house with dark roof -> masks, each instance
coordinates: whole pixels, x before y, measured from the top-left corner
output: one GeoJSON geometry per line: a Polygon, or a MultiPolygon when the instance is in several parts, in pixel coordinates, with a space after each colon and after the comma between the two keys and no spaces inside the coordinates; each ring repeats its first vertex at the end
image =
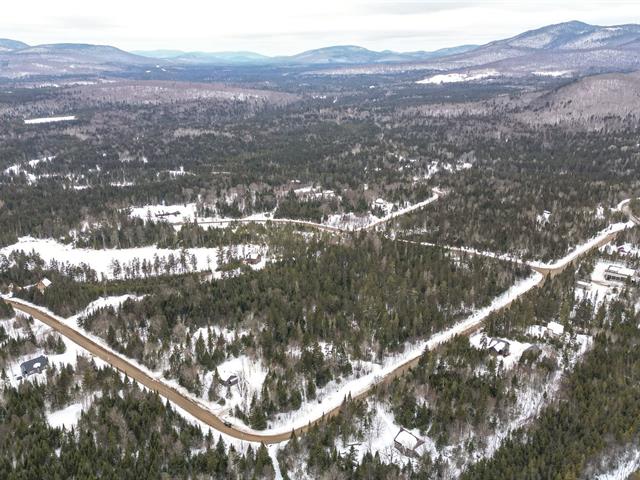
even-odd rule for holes
{"type": "Polygon", "coordinates": [[[42,372],[48,365],[48,358],[42,355],[35,358],[24,362],[20,365],[22,376],[26,376],[42,372]]]}
{"type": "Polygon", "coordinates": [[[237,375],[231,375],[225,380],[221,380],[222,385],[227,387],[231,387],[238,384],[239,383],[239,379],[237,375]]]}

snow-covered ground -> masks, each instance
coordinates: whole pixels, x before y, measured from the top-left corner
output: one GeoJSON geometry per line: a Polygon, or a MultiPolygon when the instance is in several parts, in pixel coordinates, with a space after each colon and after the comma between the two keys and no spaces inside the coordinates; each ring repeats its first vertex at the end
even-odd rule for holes
{"type": "Polygon", "coordinates": [[[368,226],[357,228],[356,230],[375,228],[377,226],[387,222],[393,219],[407,214],[420,209],[436,201],[441,198],[445,193],[437,189],[434,189],[434,194],[426,200],[417,203],[395,211],[366,225],[368,226]]]}
{"type": "Polygon", "coordinates": [[[532,72],[532,74],[537,76],[552,77],[561,77],[566,76],[571,74],[572,72],[568,70],[559,70],[557,71],[536,71],[532,72]]]}
{"type": "Polygon", "coordinates": [[[619,458],[611,459],[609,465],[610,469],[605,473],[594,476],[594,480],[623,480],[627,479],[636,471],[640,469],[640,446],[635,446],[630,448],[627,452],[619,458]]]}
{"type": "Polygon", "coordinates": [[[97,392],[80,401],[76,402],[62,409],[47,413],[47,421],[52,428],[65,428],[69,430],[77,425],[77,423],[81,416],[82,412],[88,409],[96,398],[100,396],[100,392],[97,392]]]}
{"type": "Polygon", "coordinates": [[[524,265],[527,263],[518,258],[508,254],[503,254],[487,251],[483,251],[472,248],[464,247],[457,247],[445,245],[442,245],[430,242],[419,242],[407,240],[397,240],[404,243],[405,243],[430,247],[441,248],[453,252],[485,257],[514,263],[524,265]]]}
{"type": "Polygon", "coordinates": [[[87,317],[99,310],[109,307],[113,308],[117,310],[128,300],[138,301],[144,297],[126,294],[128,295],[101,297],[91,303],[80,312],[70,318],[76,321],[87,317]]]}
{"type": "Polygon", "coordinates": [[[314,402],[304,402],[299,410],[282,415],[269,425],[268,433],[284,432],[304,425],[341,405],[345,397],[349,395],[353,397],[370,389],[378,383],[382,378],[406,363],[419,358],[423,353],[425,349],[432,349],[469,329],[481,324],[490,314],[508,305],[514,300],[537,286],[543,278],[541,274],[534,274],[526,279],[519,282],[497,298],[488,306],[479,310],[464,320],[444,331],[433,335],[428,339],[412,345],[408,345],[403,353],[387,357],[381,364],[374,364],[366,365],[372,370],[365,375],[339,383],[333,382],[321,391],[317,392],[318,400],[314,402]]]}
{"type": "Polygon", "coordinates": [[[76,116],[71,115],[71,116],[48,117],[28,119],[24,119],[24,123],[28,125],[39,124],[54,123],[59,122],[63,122],[76,120],[76,116]]]}
{"type": "MultiPolygon", "coordinates": [[[[219,392],[225,399],[224,410],[219,411],[219,414],[230,412],[237,406],[246,411],[250,408],[251,401],[254,395],[260,397],[261,388],[265,380],[268,370],[261,360],[254,360],[245,355],[241,355],[238,357],[233,357],[218,365],[217,370],[221,379],[224,380],[235,374],[238,378],[238,384],[228,389],[228,396],[226,387],[220,387],[219,392]]],[[[213,373],[209,373],[205,379],[204,392],[208,392],[212,379],[213,373]]]]}
{"type": "Polygon", "coordinates": [[[374,222],[379,220],[379,218],[369,213],[365,215],[357,215],[353,213],[346,213],[342,214],[333,214],[328,216],[324,223],[328,226],[334,227],[343,230],[358,230],[364,228],[374,222]]]}
{"type": "Polygon", "coordinates": [[[628,257],[640,257],[640,248],[637,244],[629,243],[625,243],[621,245],[615,245],[609,244],[601,247],[601,251],[611,255],[617,254],[618,255],[628,257]]]}
{"type": "MultiPolygon", "coordinates": [[[[448,469],[445,478],[457,478],[465,466],[485,458],[492,456],[512,431],[525,425],[537,417],[542,409],[555,395],[560,387],[565,374],[573,368],[578,360],[585,354],[592,342],[591,337],[580,335],[573,337],[567,335],[562,338],[566,345],[570,345],[567,360],[542,386],[528,385],[518,389],[515,402],[507,411],[508,421],[496,419],[498,423],[492,434],[484,438],[480,437],[474,442],[476,449],[470,453],[467,448],[467,442],[478,435],[471,427],[462,441],[443,447],[438,447],[433,439],[417,430],[409,430],[410,433],[425,442],[416,450],[419,455],[428,453],[433,460],[440,458],[448,469]]],[[[376,402],[369,398],[368,407],[373,413],[372,421],[366,428],[363,441],[337,440],[336,447],[343,454],[348,452],[353,445],[357,457],[360,461],[366,452],[378,453],[382,460],[403,466],[415,461],[399,452],[394,446],[394,439],[402,427],[395,419],[386,402],[376,402]]],[[[520,344],[522,348],[518,348],[518,357],[526,344],[520,344]]]]}
{"type": "Polygon", "coordinates": [[[41,158],[30,160],[26,162],[22,163],[17,163],[8,167],[3,171],[3,175],[11,177],[17,177],[24,174],[29,184],[35,184],[40,177],[32,172],[27,171],[36,168],[40,164],[50,162],[56,157],[52,156],[49,156],[41,158]]]}
{"type": "MultiPolygon", "coordinates": [[[[53,260],[59,264],[68,264],[76,266],[86,265],[97,272],[98,277],[112,279],[123,275],[126,268],[139,260],[140,264],[144,261],[153,265],[156,259],[168,261],[172,256],[177,265],[176,273],[200,271],[215,271],[219,266],[219,259],[236,258],[241,259],[253,254],[260,254],[264,261],[251,267],[255,269],[263,268],[266,263],[267,248],[262,246],[250,244],[219,248],[199,248],[185,249],[186,261],[186,268],[179,267],[182,251],[175,249],[162,249],[154,246],[123,249],[105,249],[97,250],[78,248],[49,239],[37,239],[30,237],[21,237],[17,243],[0,249],[0,255],[9,256],[12,252],[21,251],[28,253],[35,252],[49,265],[53,260]],[[117,270],[114,262],[118,262],[122,273],[116,276],[117,270]]],[[[164,269],[158,273],[167,273],[164,269]]]]}
{"type": "Polygon", "coordinates": [[[604,261],[598,261],[595,266],[589,281],[585,282],[581,281],[577,282],[575,290],[575,297],[576,301],[580,301],[584,299],[590,300],[594,305],[598,306],[604,302],[609,302],[619,296],[621,284],[605,280],[604,273],[607,268],[611,263],[604,261]]]}
{"type": "Polygon", "coordinates": [[[263,212],[254,214],[241,218],[217,217],[219,216],[207,217],[199,216],[196,203],[168,205],[158,204],[131,208],[129,215],[133,218],[139,218],[143,220],[162,221],[177,225],[183,223],[195,221],[204,228],[220,226],[224,226],[236,222],[241,223],[255,221],[257,222],[271,220],[273,216],[273,212],[263,212]]]}
{"type": "Polygon", "coordinates": [[[377,217],[371,214],[360,216],[350,213],[332,215],[322,224],[301,220],[273,218],[273,212],[266,212],[254,214],[243,218],[201,217],[197,216],[197,207],[195,203],[190,203],[182,205],[148,205],[141,207],[135,207],[130,210],[130,216],[144,220],[151,219],[155,221],[164,220],[179,227],[182,223],[196,221],[204,228],[223,227],[236,223],[263,223],[269,221],[276,223],[313,226],[311,227],[326,227],[349,231],[356,231],[373,228],[389,221],[396,217],[401,216],[422,208],[434,202],[445,194],[441,191],[434,188],[434,194],[426,200],[401,208],[382,217],[377,217]]]}
{"type": "Polygon", "coordinates": [[[129,214],[132,218],[139,218],[145,221],[149,219],[156,221],[160,220],[164,220],[170,223],[179,222],[187,222],[194,221],[197,217],[197,207],[196,203],[186,203],[188,204],[164,205],[148,205],[140,207],[136,207],[132,208],[129,214]]]}
{"type": "Polygon", "coordinates": [[[472,346],[477,349],[483,350],[490,347],[497,342],[506,342],[509,346],[509,354],[505,356],[501,355],[496,355],[497,362],[502,365],[505,370],[510,370],[518,363],[524,351],[531,347],[531,343],[524,343],[509,339],[488,337],[484,332],[478,332],[469,338],[469,341],[472,346]]]}
{"type": "MultiPolygon", "coordinates": [[[[69,364],[75,367],[78,356],[87,356],[92,358],[99,367],[106,365],[106,363],[88,352],[65,337],[61,336],[67,348],[65,353],[60,355],[48,355],[49,364],[54,364],[60,367],[69,364]]],[[[60,317],[47,309],[25,301],[13,298],[12,300],[37,308],[56,319],[80,332],[114,354],[121,357],[123,356],[112,349],[100,338],[81,328],[77,323],[80,316],[87,314],[89,307],[69,318],[60,317]]],[[[215,437],[221,436],[227,445],[232,444],[241,451],[246,451],[247,446],[253,444],[254,448],[259,444],[241,441],[212,429],[204,423],[198,420],[176,405],[172,404],[173,408],[189,421],[200,426],[206,432],[211,430],[215,437]]],[[[20,369],[20,363],[40,353],[35,353],[18,359],[12,363],[8,371],[10,383],[15,386],[19,383],[20,369]]],[[[174,381],[162,379],[162,372],[154,372],[133,360],[125,359],[150,375],[170,385],[188,396],[191,395],[174,381]]],[[[122,297],[106,297],[98,300],[91,305],[111,305],[116,306],[121,303],[122,297]]],[[[224,409],[219,405],[193,398],[196,402],[204,405],[217,414],[224,414],[224,409]]],[[[34,331],[51,332],[52,328],[34,318],[34,331]]],[[[41,383],[46,381],[46,372],[28,376],[28,381],[37,381],[41,383]]],[[[60,416],[68,417],[73,413],[77,413],[77,406],[60,416]]],[[[138,384],[140,388],[147,389],[142,384],[138,384]]]]}
{"type": "Polygon", "coordinates": [[[438,85],[450,83],[456,83],[473,81],[500,76],[499,72],[495,70],[484,70],[480,71],[476,71],[465,73],[456,73],[440,74],[432,76],[416,82],[418,84],[433,84],[438,85]]]}

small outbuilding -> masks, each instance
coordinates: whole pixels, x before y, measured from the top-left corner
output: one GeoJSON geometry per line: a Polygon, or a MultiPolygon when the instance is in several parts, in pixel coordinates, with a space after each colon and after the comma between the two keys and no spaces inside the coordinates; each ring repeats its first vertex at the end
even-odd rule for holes
{"type": "Polygon", "coordinates": [[[251,253],[245,257],[244,262],[248,265],[255,265],[259,264],[262,260],[262,256],[258,253],[251,253]]]}
{"type": "Polygon", "coordinates": [[[239,379],[237,375],[230,375],[226,380],[222,380],[221,382],[223,386],[230,387],[238,384],[239,383],[239,379]]]}
{"type": "Polygon", "coordinates": [[[42,355],[35,358],[24,362],[20,365],[22,376],[25,377],[33,374],[40,373],[48,366],[48,358],[42,355]]]}

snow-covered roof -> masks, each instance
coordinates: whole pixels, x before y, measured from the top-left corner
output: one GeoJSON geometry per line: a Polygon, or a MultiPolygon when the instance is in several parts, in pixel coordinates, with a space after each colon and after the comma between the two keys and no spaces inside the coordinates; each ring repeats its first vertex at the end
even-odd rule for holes
{"type": "Polygon", "coordinates": [[[45,287],[49,287],[52,283],[49,279],[45,277],[39,282],[45,287]]]}
{"type": "Polygon", "coordinates": [[[630,277],[634,276],[636,272],[635,271],[634,269],[629,268],[619,265],[612,264],[607,267],[606,273],[614,274],[626,277],[630,277]]]}
{"type": "Polygon", "coordinates": [[[500,352],[509,347],[509,343],[506,341],[498,339],[492,339],[489,344],[488,347],[489,349],[493,349],[497,352],[500,352]]]}
{"type": "Polygon", "coordinates": [[[556,322],[552,321],[547,324],[547,329],[553,333],[557,335],[562,335],[564,332],[564,326],[556,322]]]}
{"type": "Polygon", "coordinates": [[[396,436],[394,440],[404,447],[408,449],[412,450],[418,447],[421,443],[420,439],[418,438],[410,432],[406,430],[402,429],[396,436]]]}

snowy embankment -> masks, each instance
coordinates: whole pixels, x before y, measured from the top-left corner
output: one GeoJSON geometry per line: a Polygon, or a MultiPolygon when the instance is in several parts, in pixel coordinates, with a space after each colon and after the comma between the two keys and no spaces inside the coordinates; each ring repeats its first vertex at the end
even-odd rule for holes
{"type": "Polygon", "coordinates": [[[25,119],[24,122],[26,125],[41,124],[53,123],[71,121],[76,120],[75,114],[70,116],[48,117],[28,119],[25,119]]]}
{"type": "Polygon", "coordinates": [[[564,257],[551,263],[547,263],[539,261],[530,261],[526,263],[531,267],[536,268],[553,270],[563,268],[587,252],[599,246],[606,241],[608,237],[612,235],[630,228],[634,227],[636,223],[630,222],[622,222],[610,225],[604,230],[591,239],[575,248],[564,257]]]}
{"type": "MultiPolygon", "coordinates": [[[[164,249],[153,246],[122,249],[102,249],[98,250],[82,248],[78,248],[49,239],[37,239],[30,237],[21,237],[17,243],[0,249],[0,254],[8,257],[11,253],[21,251],[28,253],[35,252],[48,264],[55,262],[59,265],[87,266],[96,272],[98,276],[112,279],[121,277],[125,270],[135,264],[141,264],[145,262],[153,266],[157,260],[163,265],[159,271],[152,269],[146,274],[153,275],[168,273],[178,273],[210,271],[214,272],[219,266],[219,260],[245,258],[251,255],[260,255],[265,258],[267,251],[266,247],[250,244],[219,248],[164,249]],[[176,267],[167,272],[167,269],[170,264],[176,267]]],[[[264,267],[266,260],[263,258],[259,264],[251,266],[255,269],[264,267]]]]}

